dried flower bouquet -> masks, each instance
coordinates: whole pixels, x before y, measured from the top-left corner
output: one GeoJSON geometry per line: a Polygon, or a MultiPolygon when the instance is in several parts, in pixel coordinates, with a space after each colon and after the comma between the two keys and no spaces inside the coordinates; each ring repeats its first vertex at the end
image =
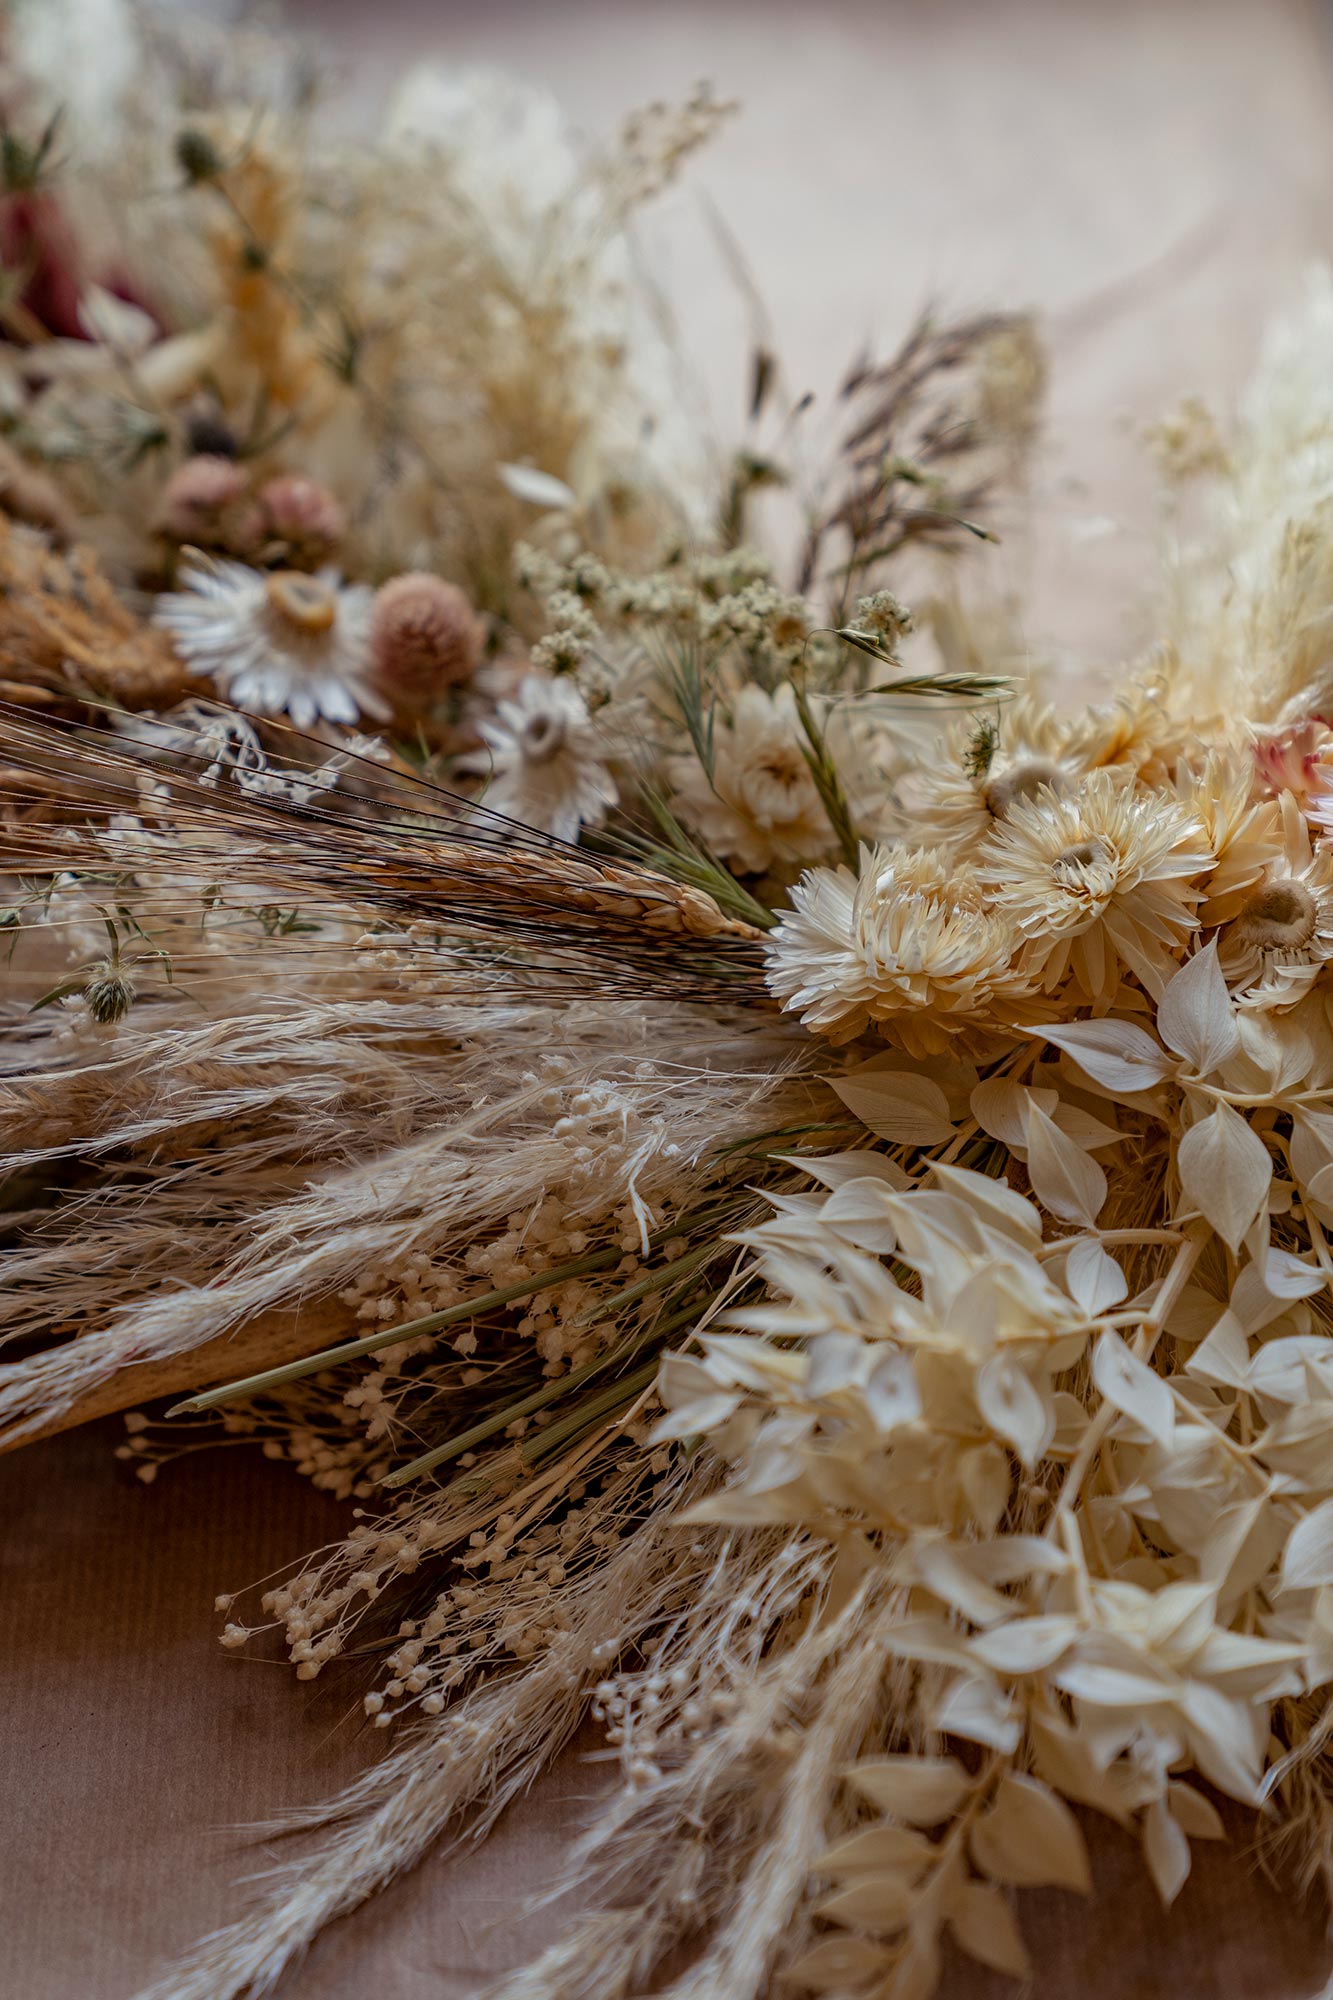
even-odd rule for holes
{"type": "Polygon", "coordinates": [[[107,1408],[129,1410],[123,1454],[147,1481],[183,1449],[251,1442],[355,1506],[341,1539],[261,1596],[218,1599],[228,1647],[279,1635],[306,1680],[355,1646],[378,1662],[363,1706],[394,1746],[307,1825],[322,1837],[247,1911],[150,1990],[151,2000],[266,1994],[314,1935],[440,1841],[477,1838],[592,1712],[624,1769],[571,1864],[588,1915],[497,1995],[753,2000],[773,1989],[906,2000],[934,1991],[946,1942],[1017,1978],[1029,1971],[1016,1889],[1090,1887],[1079,1806],[1136,1830],[1158,1894],[1174,1898],[1224,1796],[1252,1807],[1313,1883],[1333,1864],[1327,1689],[1333,1678],[1333,668],[1333,283],[1317,279],[1231,428],[1191,404],[1155,434],[1179,522],[1162,643],[1097,707],[1054,707],[956,561],[1012,504],[1042,380],[1038,347],[1020,318],[921,323],[890,362],[848,376],[829,469],[802,484],[795,588],[747,544],[763,495],[792,485],[805,409],[759,350],[747,439],[716,478],[669,433],[670,369],[623,231],[720,115],[710,96],[633,120],[610,155],[580,162],[549,105],[491,81],[415,78],[377,147],[332,138],[289,51],[178,39],[131,11],[121,29],[153,114],[130,128],[111,98],[57,126],[38,30],[14,31],[2,161],[0,768],[9,967],[4,1094],[11,1251],[0,1295],[0,1425],[7,1445],[107,1408]]]}

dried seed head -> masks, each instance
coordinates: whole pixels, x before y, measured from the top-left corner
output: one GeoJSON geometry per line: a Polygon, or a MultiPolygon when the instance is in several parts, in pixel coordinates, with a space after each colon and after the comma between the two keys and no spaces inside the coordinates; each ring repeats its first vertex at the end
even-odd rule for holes
{"type": "Polygon", "coordinates": [[[190,183],[202,183],[216,179],[222,171],[222,161],[212,140],[197,128],[187,127],[178,132],[174,144],[175,158],[190,183]]]}
{"type": "Polygon", "coordinates": [[[1314,897],[1304,884],[1294,879],[1269,881],[1247,900],[1240,913],[1227,928],[1228,942],[1262,952],[1299,950],[1309,942],[1315,930],[1318,913],[1314,897]]]}
{"type": "Polygon", "coordinates": [[[976,726],[970,739],[963,761],[966,773],[976,783],[980,783],[990,771],[999,742],[999,725],[992,719],[983,718],[976,726]]]}
{"type": "Polygon", "coordinates": [[[93,1020],[100,1025],[110,1025],[122,1019],[133,1004],[135,989],[132,981],[122,967],[107,961],[96,969],[83,990],[83,997],[93,1020]]]}
{"type": "Polygon", "coordinates": [[[1044,787],[1062,796],[1067,789],[1063,773],[1058,765],[1046,759],[1029,759],[1013,765],[985,785],[983,795],[985,806],[994,819],[1004,819],[1015,802],[1030,800],[1044,787]]]}
{"type": "Polygon", "coordinates": [[[334,552],[346,532],[346,520],[342,507],[329,491],[315,480],[298,474],[277,476],[263,484],[258,496],[265,531],[269,539],[282,543],[288,562],[300,565],[319,566],[334,552]]]}
{"type": "Polygon", "coordinates": [[[891,651],[899,640],[914,629],[914,614],[890,591],[882,590],[858,600],[854,611],[854,622],[857,629],[874,634],[891,651]]]}
{"type": "Polygon", "coordinates": [[[378,676],[401,706],[426,707],[449,687],[468,681],[476,667],[481,649],[482,628],[462,590],[428,573],[408,573],[392,579],[380,589],[375,602],[372,630],[373,657],[378,676]]]}

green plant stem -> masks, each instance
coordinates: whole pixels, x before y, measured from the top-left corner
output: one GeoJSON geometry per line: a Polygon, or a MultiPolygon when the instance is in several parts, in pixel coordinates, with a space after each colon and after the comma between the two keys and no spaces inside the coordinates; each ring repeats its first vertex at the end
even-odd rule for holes
{"type": "MultiPolygon", "coordinates": [[[[696,1317],[701,1308],[696,1303],[653,1326],[604,1355],[546,1383],[534,1391],[385,1476],[379,1483],[384,1488],[397,1488],[441,1464],[466,1453],[515,1422],[547,1406],[587,1379],[632,1357],[650,1340],[662,1340],[696,1317]]],[[[540,1434],[545,1444],[557,1426],[551,1426],[540,1434]]]]}
{"type": "MultiPolygon", "coordinates": [[[[555,1267],[509,1287],[500,1288],[434,1313],[202,1392],[175,1405],[166,1413],[168,1417],[205,1411],[226,1403],[266,1392],[308,1375],[376,1352],[401,1341],[462,1323],[480,1314],[578,1278],[614,1268],[628,1254],[618,1245],[555,1267]]],[[[649,1250],[732,1215],[733,1209],[726,1206],[694,1217],[683,1217],[648,1237],[649,1250]]],[[[646,1279],[598,1305],[598,1315],[656,1290],[663,1273],[650,1273],[646,1279]]],[[[683,1258],[663,1268],[664,1273],[679,1273],[683,1258]]]]}
{"type": "Polygon", "coordinates": [[[801,746],[803,755],[844,861],[854,874],[859,868],[859,840],[853,823],[849,804],[823,731],[814,715],[801,682],[794,678],[791,683],[806,744],[801,746]]]}
{"type": "Polygon", "coordinates": [[[534,1294],[564,1282],[611,1268],[627,1254],[618,1245],[551,1269],[511,1286],[497,1289],[438,1312],[323,1351],[311,1356],[208,1390],[171,1407],[168,1418],[209,1409],[224,1402],[264,1392],[314,1372],[365,1356],[400,1341],[458,1324],[482,1312],[534,1294]]]}
{"type": "Polygon", "coordinates": [[[628,1306],[635,1304],[667,1286],[674,1278],[687,1276],[716,1253],[719,1243],[713,1239],[647,1273],[607,1299],[600,1300],[574,1322],[575,1327],[584,1327],[628,1306]]]}

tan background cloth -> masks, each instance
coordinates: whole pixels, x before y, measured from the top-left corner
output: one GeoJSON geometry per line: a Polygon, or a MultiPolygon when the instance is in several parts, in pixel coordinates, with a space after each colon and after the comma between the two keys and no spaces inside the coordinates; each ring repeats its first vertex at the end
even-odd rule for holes
{"type": "MultiPolygon", "coordinates": [[[[705,74],[747,107],[695,173],[745,246],[793,381],[825,388],[868,333],[888,343],[929,296],[960,306],[1034,304],[1048,315],[1053,358],[1052,437],[1035,480],[1036,548],[993,557],[1032,587],[1031,641],[1064,645],[1085,668],[1112,662],[1145,633],[1155,533],[1150,480],[1132,423],[1196,389],[1225,400],[1243,379],[1265,318],[1294,295],[1304,261],[1333,247],[1333,46],[1323,12],[1307,0],[884,0],[881,5],[783,0],[465,0],[300,0],[293,14],[354,60],[356,89],[369,101],[403,59],[437,44],[454,60],[493,60],[552,84],[584,129],[603,132],[630,106],[684,91],[705,74]]],[[[235,1828],[335,1789],[379,1744],[358,1722],[356,1681],[296,1684],[283,1666],[220,1652],[213,1595],[251,1583],[340,1531],[336,1506],[247,1449],[191,1457],[144,1489],[113,1459],[114,1422],[0,1460],[0,1687],[4,1814],[0,1870],[0,1996],[17,2000],[125,2000],[175,1952],[238,1906],[234,1880],[261,1867],[270,1848],[235,1828]]],[[[1230,1850],[1203,1850],[1171,1915],[1159,1912],[1128,1839],[1100,1823],[1092,1832],[1097,1902],[1052,1893],[1026,1899],[1024,1920],[1043,1992],[1056,2000],[1310,2000],[1328,1973],[1323,1914],[1264,1880],[1241,1818],[1230,1850]]],[[[443,1867],[430,1863],[327,1937],[285,1991],[298,2000],[451,2000],[517,1957],[551,1919],[523,1914],[550,1879],[604,1767],[572,1755],[484,1849],[443,1867]]],[[[648,242],[724,425],[740,407],[748,324],[688,190],[672,195],[648,242]]],[[[1013,1986],[954,1962],[949,1999],[997,2000],[1013,1986]]]]}

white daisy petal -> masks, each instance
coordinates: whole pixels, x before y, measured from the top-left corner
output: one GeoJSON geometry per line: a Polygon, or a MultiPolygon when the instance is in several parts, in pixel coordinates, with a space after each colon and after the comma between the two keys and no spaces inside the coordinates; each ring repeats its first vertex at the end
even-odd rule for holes
{"type": "Polygon", "coordinates": [[[311,728],[321,717],[353,725],[362,711],[383,719],[388,711],[367,682],[373,592],[365,585],[343,585],[336,570],[323,570],[314,578],[294,572],[263,573],[231,560],[198,558],[184,569],[181,589],[159,598],[154,621],[171,636],[182,659],[239,704],[271,716],[287,712],[300,728],[311,728]]]}
{"type": "Polygon", "coordinates": [[[568,841],[575,841],[582,826],[598,826],[618,797],[615,780],[603,760],[601,743],[580,693],[572,684],[533,673],[524,678],[514,698],[499,702],[494,718],[481,725],[486,748],[463,760],[461,767],[488,779],[481,799],[487,809],[568,841]]]}

